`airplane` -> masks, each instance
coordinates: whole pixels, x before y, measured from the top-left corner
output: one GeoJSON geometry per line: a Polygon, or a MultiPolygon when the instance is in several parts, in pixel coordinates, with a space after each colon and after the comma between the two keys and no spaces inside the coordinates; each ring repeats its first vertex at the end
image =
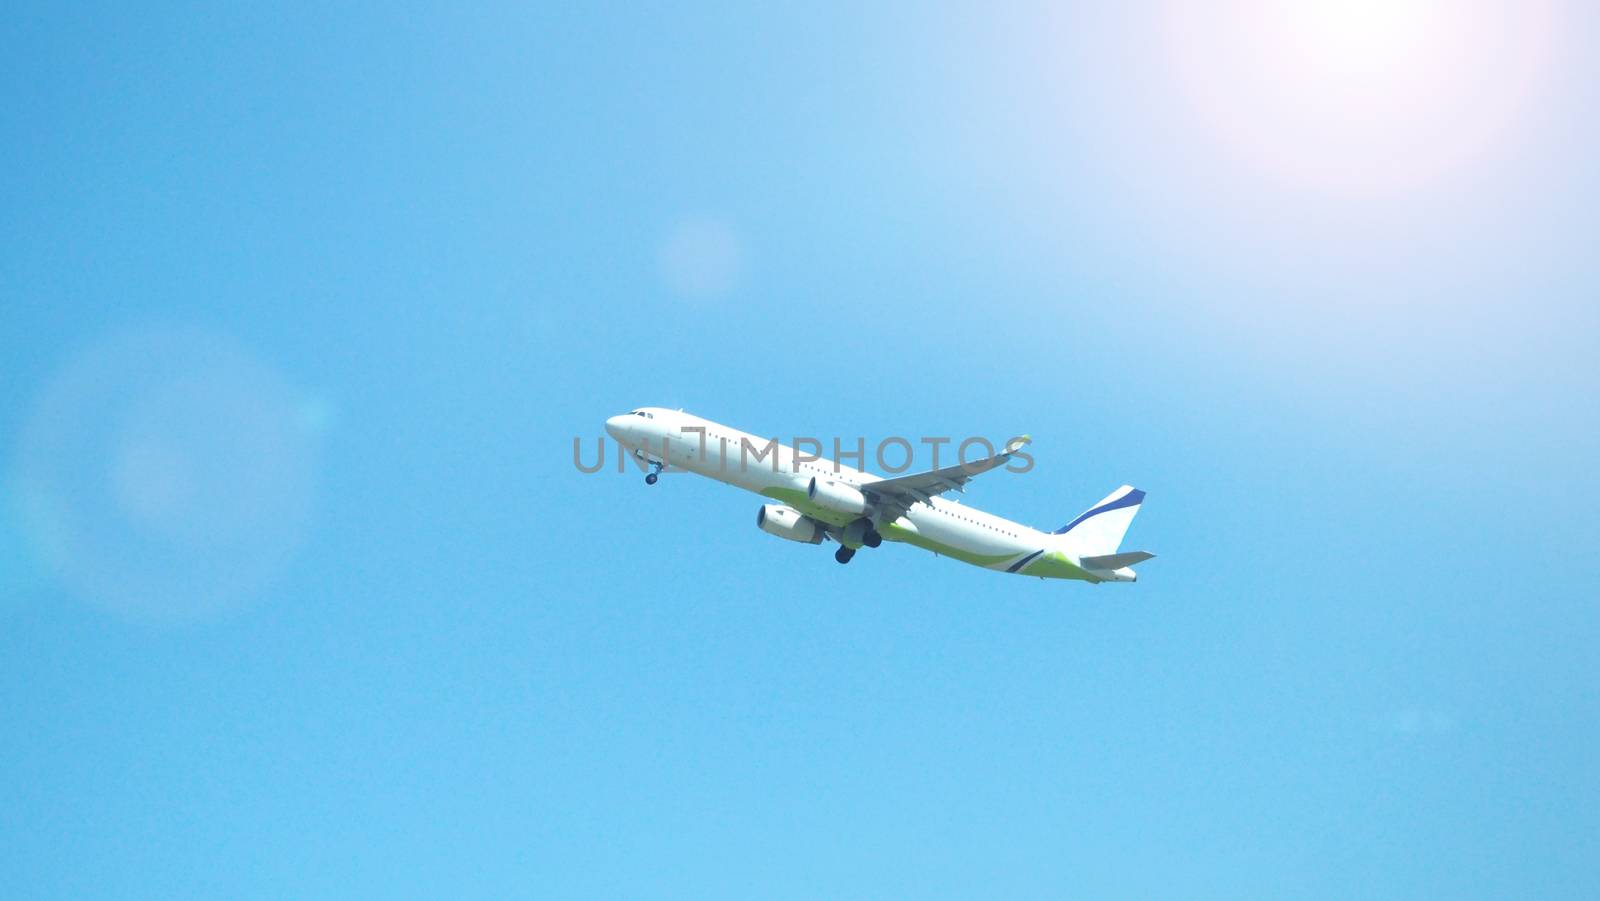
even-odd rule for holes
{"type": "Polygon", "coordinates": [[[878,548],[884,540],[905,543],[982,568],[1022,575],[1097,583],[1137,581],[1133,566],[1155,556],[1145,551],[1119,552],[1118,547],[1147,493],[1125,484],[1064,526],[1047,533],[939,496],[951,490],[963,492],[972,477],[1006,464],[1030,440],[1025,436],[1011,440],[1000,453],[984,459],[914,474],[886,478],[854,468],[678,410],[644,407],[606,419],[605,431],[649,470],[644,482],[656,485],[659,473],[668,468],[699,474],[776,500],[759,508],[755,522],[762,531],[788,540],[815,545],[827,538],[839,544],[834,559],[846,565],[861,547],[878,548]]]}

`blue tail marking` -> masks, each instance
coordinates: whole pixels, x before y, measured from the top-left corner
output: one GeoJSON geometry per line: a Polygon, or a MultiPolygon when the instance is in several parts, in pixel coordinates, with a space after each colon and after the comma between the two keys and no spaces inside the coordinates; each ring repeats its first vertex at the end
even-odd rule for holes
{"type": "Polygon", "coordinates": [[[1060,529],[1056,530],[1051,534],[1065,534],[1086,520],[1098,514],[1140,504],[1146,495],[1145,491],[1135,488],[1122,497],[1087,511],[1060,529]]]}

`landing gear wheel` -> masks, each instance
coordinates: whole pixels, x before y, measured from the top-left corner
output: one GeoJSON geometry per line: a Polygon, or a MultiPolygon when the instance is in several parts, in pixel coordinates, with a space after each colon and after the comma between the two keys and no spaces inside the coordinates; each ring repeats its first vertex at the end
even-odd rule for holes
{"type": "Polygon", "coordinates": [[[848,564],[855,554],[855,550],[846,546],[841,546],[835,553],[835,560],[841,564],[848,564]]]}
{"type": "Polygon", "coordinates": [[[864,537],[863,542],[867,548],[876,548],[880,546],[883,540],[881,534],[874,530],[868,530],[864,537]]]}
{"type": "Polygon", "coordinates": [[[657,473],[647,473],[644,480],[647,485],[653,485],[657,483],[658,479],[657,473]]]}

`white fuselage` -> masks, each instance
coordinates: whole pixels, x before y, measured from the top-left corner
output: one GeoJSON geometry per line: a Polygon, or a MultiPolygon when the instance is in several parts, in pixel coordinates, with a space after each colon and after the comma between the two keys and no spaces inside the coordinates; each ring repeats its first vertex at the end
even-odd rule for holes
{"type": "MultiPolygon", "coordinates": [[[[861,516],[833,512],[808,501],[807,489],[813,477],[830,478],[854,487],[881,481],[881,477],[829,459],[799,452],[793,447],[684,412],[659,408],[643,408],[606,421],[607,432],[641,461],[659,462],[670,468],[705,476],[773,499],[826,526],[832,536],[861,516]]],[[[1089,582],[1129,580],[1110,573],[1086,571],[1062,551],[1058,536],[938,496],[913,505],[891,522],[875,521],[874,526],[885,540],[908,543],[982,567],[1045,577],[1082,579],[1089,582]]]]}

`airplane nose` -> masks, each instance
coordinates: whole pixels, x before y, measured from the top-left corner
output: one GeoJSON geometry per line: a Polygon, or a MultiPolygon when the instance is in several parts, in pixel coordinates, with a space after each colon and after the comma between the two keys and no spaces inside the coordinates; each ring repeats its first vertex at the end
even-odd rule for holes
{"type": "Polygon", "coordinates": [[[605,429],[608,434],[616,440],[621,441],[626,437],[628,423],[626,415],[617,415],[606,420],[605,425],[605,429]]]}

